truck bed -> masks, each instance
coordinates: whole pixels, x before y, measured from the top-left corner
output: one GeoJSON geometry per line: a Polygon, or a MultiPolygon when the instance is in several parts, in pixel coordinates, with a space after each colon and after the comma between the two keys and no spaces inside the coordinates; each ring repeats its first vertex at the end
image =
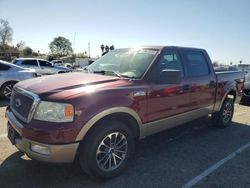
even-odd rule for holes
{"type": "Polygon", "coordinates": [[[235,95],[235,102],[237,103],[240,101],[242,93],[243,86],[244,84],[244,74],[246,74],[242,71],[224,71],[222,72],[215,72],[217,82],[215,100],[215,106],[214,110],[217,111],[222,100],[223,102],[223,97],[225,97],[226,92],[231,90],[229,89],[231,88],[236,88],[237,93],[230,93],[228,94],[235,95]]]}

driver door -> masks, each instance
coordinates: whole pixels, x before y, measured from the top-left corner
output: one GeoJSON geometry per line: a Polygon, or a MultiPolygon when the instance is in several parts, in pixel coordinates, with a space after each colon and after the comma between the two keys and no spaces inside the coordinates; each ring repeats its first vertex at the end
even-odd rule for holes
{"type": "Polygon", "coordinates": [[[152,84],[148,93],[148,106],[147,121],[149,122],[169,118],[167,117],[174,116],[180,114],[189,110],[190,97],[189,86],[189,79],[185,75],[184,67],[177,51],[168,49],[162,52],[161,56],[154,71],[155,78],[160,76],[162,70],[168,69],[181,70],[182,79],[180,84],[160,84],[154,83],[152,84]]]}

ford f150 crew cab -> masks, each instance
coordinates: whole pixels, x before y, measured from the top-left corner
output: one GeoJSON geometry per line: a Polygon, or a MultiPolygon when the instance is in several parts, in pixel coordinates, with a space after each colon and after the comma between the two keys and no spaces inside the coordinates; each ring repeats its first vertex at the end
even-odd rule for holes
{"type": "Polygon", "coordinates": [[[241,96],[244,79],[244,72],[223,72],[215,73],[210,59],[206,51],[201,49],[167,46],[149,46],[149,47],[118,49],[110,52],[85,68],[85,73],[74,73],[48,76],[20,82],[14,87],[11,97],[10,106],[5,113],[8,120],[8,136],[12,144],[25,153],[31,158],[47,162],[60,163],[73,162],[76,158],[85,172],[94,177],[105,178],[112,177],[122,172],[133,152],[135,139],[140,139],[150,135],[207,115],[212,113],[212,120],[216,126],[224,128],[230,125],[234,110],[234,102],[238,102],[241,96]]]}

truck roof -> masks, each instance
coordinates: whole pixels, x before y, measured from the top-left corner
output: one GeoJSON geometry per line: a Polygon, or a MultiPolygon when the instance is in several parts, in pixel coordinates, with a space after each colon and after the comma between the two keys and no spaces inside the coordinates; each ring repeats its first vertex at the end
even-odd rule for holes
{"type": "Polygon", "coordinates": [[[46,59],[38,58],[24,58],[20,57],[22,58],[16,58],[16,60],[41,60],[48,61],[46,59]]]}
{"type": "Polygon", "coordinates": [[[169,45],[170,46],[164,45],[146,45],[144,46],[138,46],[141,48],[149,48],[154,49],[161,50],[165,48],[173,48],[180,49],[184,49],[188,50],[186,49],[195,50],[205,50],[201,48],[186,47],[179,46],[169,45]]]}

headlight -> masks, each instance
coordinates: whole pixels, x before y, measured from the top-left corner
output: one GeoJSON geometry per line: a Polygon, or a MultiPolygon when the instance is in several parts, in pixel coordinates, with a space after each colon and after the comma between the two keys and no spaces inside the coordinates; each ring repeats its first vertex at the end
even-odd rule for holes
{"type": "Polygon", "coordinates": [[[53,102],[41,101],[38,106],[34,116],[34,119],[43,121],[58,122],[72,122],[74,117],[74,109],[72,105],[70,104],[61,103],[53,102]]]}

